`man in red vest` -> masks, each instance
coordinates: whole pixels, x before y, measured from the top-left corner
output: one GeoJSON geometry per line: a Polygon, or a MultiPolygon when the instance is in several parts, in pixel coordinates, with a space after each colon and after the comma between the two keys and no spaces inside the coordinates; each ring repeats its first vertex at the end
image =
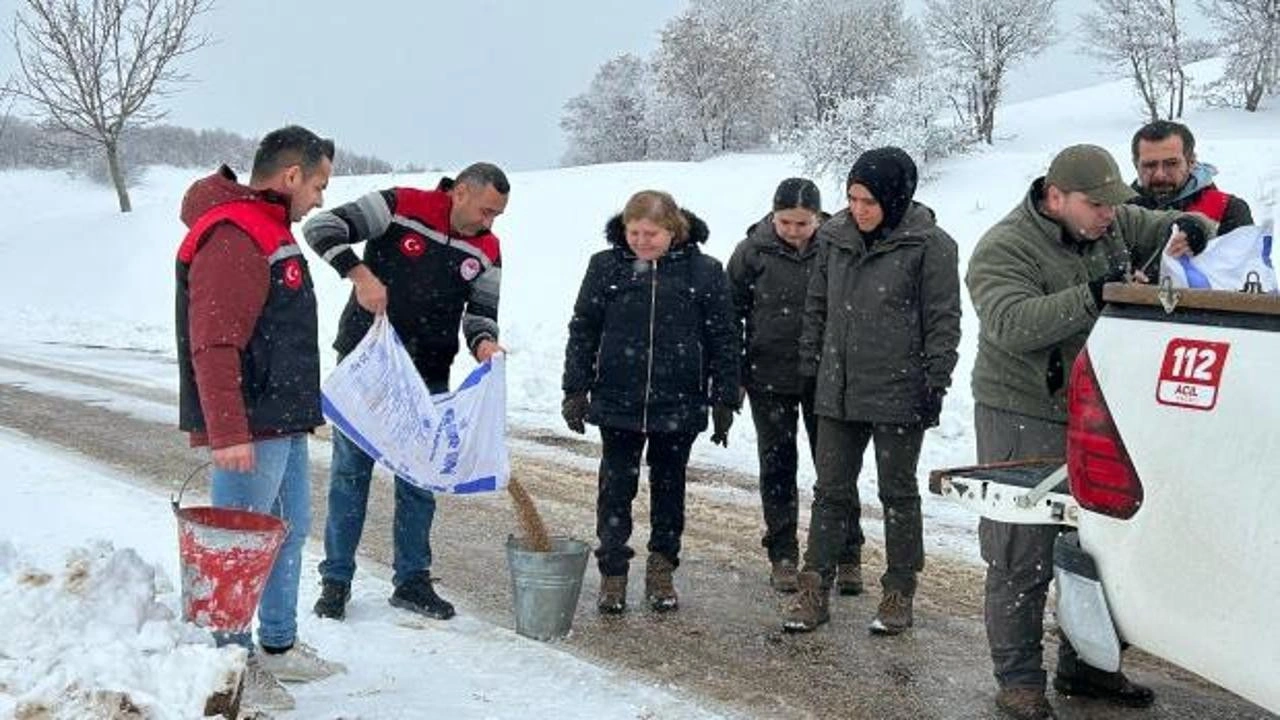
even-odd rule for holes
{"type": "Polygon", "coordinates": [[[1194,136],[1184,124],[1159,119],[1143,126],[1133,136],[1131,146],[1133,162],[1139,176],[1131,186],[1140,194],[1130,203],[1152,209],[1173,209],[1204,214],[1219,224],[1217,235],[1222,235],[1236,228],[1253,224],[1250,208],[1242,198],[1228,194],[1218,189],[1212,180],[1217,171],[1211,164],[1196,161],[1194,136]]]}
{"type": "Polygon", "coordinates": [[[316,299],[305,259],[289,227],[321,203],[331,173],[334,145],[303,127],[289,126],[265,135],[255,155],[249,184],[240,184],[228,166],[194,183],[183,196],[181,218],[189,229],[177,252],[176,332],[179,373],[179,429],[188,432],[193,447],[209,447],[213,464],[211,504],[277,515],[287,522],[287,533],[258,605],[260,647],[253,645],[250,633],[217,633],[218,644],[240,643],[250,652],[241,704],[257,710],[288,710],[295,704],[279,681],[311,681],[343,670],[340,665],[325,661],[296,640],[296,610],[302,550],[310,525],[310,482],[307,457],[307,435],[323,422],[320,405],[316,299]]]}

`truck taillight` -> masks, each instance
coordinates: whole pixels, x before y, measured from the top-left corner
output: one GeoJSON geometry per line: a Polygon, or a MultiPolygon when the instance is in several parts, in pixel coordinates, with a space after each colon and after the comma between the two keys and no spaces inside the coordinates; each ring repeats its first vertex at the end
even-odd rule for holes
{"type": "Polygon", "coordinates": [[[1106,403],[1086,348],[1079,353],[1073,366],[1069,383],[1067,449],[1068,470],[1071,493],[1084,509],[1122,519],[1128,519],[1136,513],[1143,499],[1143,488],[1106,403]]]}

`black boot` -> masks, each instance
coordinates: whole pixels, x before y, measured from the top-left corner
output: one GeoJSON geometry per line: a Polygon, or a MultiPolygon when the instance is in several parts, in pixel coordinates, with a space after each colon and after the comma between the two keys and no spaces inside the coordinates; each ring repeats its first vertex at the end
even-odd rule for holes
{"type": "Polygon", "coordinates": [[[322,579],[322,591],[314,606],[314,612],[318,617],[339,620],[343,620],[345,616],[345,606],[350,598],[350,584],[335,580],[322,579]]]}
{"type": "Polygon", "coordinates": [[[454,616],[455,612],[454,607],[435,593],[430,571],[423,571],[412,576],[396,588],[389,601],[392,606],[427,616],[436,619],[445,620],[454,616]]]}
{"type": "Polygon", "coordinates": [[[1079,663],[1074,673],[1067,674],[1058,671],[1053,682],[1053,687],[1061,696],[1092,698],[1131,708],[1147,708],[1154,702],[1154,692],[1149,688],[1131,681],[1121,672],[1105,672],[1079,663]]]}

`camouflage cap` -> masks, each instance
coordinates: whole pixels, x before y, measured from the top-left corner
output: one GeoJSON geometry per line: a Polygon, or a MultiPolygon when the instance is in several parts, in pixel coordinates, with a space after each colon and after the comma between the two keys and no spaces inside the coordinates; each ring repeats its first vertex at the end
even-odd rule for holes
{"type": "Polygon", "coordinates": [[[1109,152],[1097,145],[1081,144],[1065,148],[1053,159],[1045,178],[1045,182],[1067,192],[1083,192],[1094,202],[1113,206],[1123,204],[1138,194],[1122,180],[1117,163],[1109,152]]]}

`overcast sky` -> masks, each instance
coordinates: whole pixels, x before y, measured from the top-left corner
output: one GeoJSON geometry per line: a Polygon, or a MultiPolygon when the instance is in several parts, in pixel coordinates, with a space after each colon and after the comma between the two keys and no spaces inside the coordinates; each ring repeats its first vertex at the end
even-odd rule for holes
{"type": "MultiPolygon", "coordinates": [[[[401,165],[409,163],[455,169],[473,160],[491,160],[513,170],[556,166],[565,147],[558,124],[564,101],[584,90],[599,65],[624,51],[647,57],[656,45],[661,25],[686,7],[686,0],[464,0],[453,2],[414,0],[217,0],[202,26],[217,42],[199,51],[189,63],[194,82],[166,102],[172,123],[197,128],[222,128],[255,137],[282,124],[297,122],[334,137],[339,145],[401,165]]],[[[1006,97],[1015,100],[1095,83],[1100,77],[1096,64],[1075,54],[1071,37],[1089,0],[1059,0],[1060,34],[1068,38],[1044,56],[1014,72],[1006,97]]],[[[0,52],[0,75],[9,76],[15,64],[7,35],[20,0],[0,0],[0,26],[7,34],[0,52]]],[[[907,0],[908,11],[919,12],[922,0],[907,0]]]]}

